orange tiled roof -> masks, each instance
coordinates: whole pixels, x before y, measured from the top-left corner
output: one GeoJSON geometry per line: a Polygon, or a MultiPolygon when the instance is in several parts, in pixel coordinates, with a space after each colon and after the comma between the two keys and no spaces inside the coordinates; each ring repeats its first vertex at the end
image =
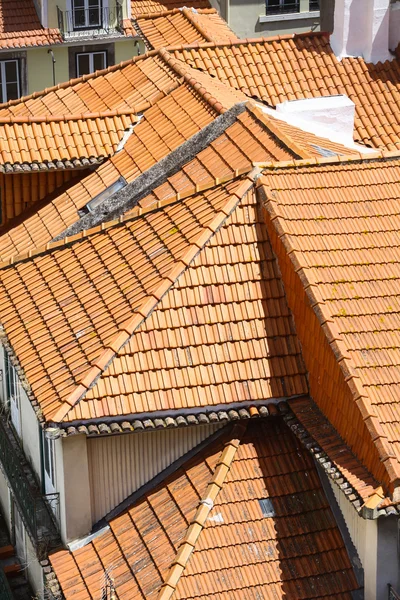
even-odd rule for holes
{"type": "Polygon", "coordinates": [[[273,106],[286,100],[341,94],[347,95],[356,105],[355,140],[373,147],[393,149],[400,148],[400,120],[398,107],[400,103],[400,60],[396,58],[383,64],[368,64],[361,58],[345,58],[340,61],[335,57],[326,34],[318,33],[309,33],[269,38],[239,41],[226,44],[207,43],[189,48],[175,50],[175,55],[182,60],[217,77],[250,96],[258,98],[273,106]]]}
{"type": "Polygon", "coordinates": [[[251,182],[239,180],[178,202],[168,198],[166,207],[155,211],[152,207],[138,219],[132,219],[54,247],[1,272],[3,290],[0,311],[1,321],[45,418],[56,421],[71,420],[84,414],[88,418],[168,408],[232,402],[305,393],[307,387],[284,298],[281,293],[265,232],[257,217],[257,206],[245,193],[251,182]],[[194,346],[190,356],[176,346],[176,333],[172,330],[170,343],[177,348],[176,352],[145,353],[141,340],[157,343],[152,329],[161,330],[171,318],[177,327],[187,327],[192,304],[202,297],[204,305],[202,316],[197,306],[199,322],[198,339],[214,333],[215,337],[206,355],[194,346]],[[230,314],[232,343],[227,343],[218,334],[230,314]],[[203,251],[186,273],[186,267],[211,237],[211,246],[203,251]],[[116,362],[92,390],[88,390],[114,358],[116,362]],[[227,277],[224,295],[217,290],[226,270],[227,277]],[[222,264],[234,258],[237,266],[228,272],[222,264]],[[233,331],[234,306],[237,316],[242,305],[239,321],[233,331]],[[248,214],[249,224],[240,226],[243,211],[248,214]],[[53,319],[46,319],[47,310],[55,310],[60,307],[53,319]],[[190,382],[185,379],[191,360],[193,364],[190,382]],[[118,377],[120,364],[127,373],[122,381],[118,377]],[[143,365],[134,358],[137,343],[143,365]],[[99,403],[97,399],[106,389],[107,400],[99,403]],[[250,320],[251,329],[242,329],[243,320],[250,320]],[[207,275],[206,266],[211,260],[216,262],[207,275]],[[254,337],[259,330],[258,342],[254,345],[248,336],[254,337]],[[221,359],[219,368],[212,364],[220,354],[221,359]],[[224,364],[226,354],[231,355],[231,363],[224,364]],[[143,323],[161,300],[159,308],[143,323]],[[227,220],[227,215],[236,208],[235,214],[227,220]],[[241,208],[237,208],[239,197],[243,199],[241,208]],[[237,237],[231,249],[233,231],[237,237]],[[175,387],[175,396],[169,391],[171,385],[175,387]],[[216,306],[210,314],[209,302],[216,306]],[[28,321],[25,317],[26,310],[32,316],[28,321]],[[134,332],[134,338],[121,350],[134,332]],[[171,293],[160,299],[171,287],[171,293]],[[196,281],[199,288],[191,290],[196,281]],[[46,359],[51,352],[51,363],[46,359]],[[245,354],[249,360],[242,363],[245,354]],[[40,288],[40,298],[35,295],[40,288]]]}
{"type": "Polygon", "coordinates": [[[72,168],[86,163],[89,164],[114,154],[127,129],[136,123],[139,118],[130,111],[112,111],[105,113],[34,118],[30,117],[0,119],[0,169],[6,172],[18,170],[57,168],[72,168]]]}
{"type": "Polygon", "coordinates": [[[58,29],[53,29],[43,28],[38,17],[33,0],[19,0],[17,6],[15,0],[0,0],[0,46],[2,49],[11,48],[21,48],[33,46],[40,46],[57,44],[62,42],[62,38],[58,29]]]}
{"type": "MultiPolygon", "coordinates": [[[[0,254],[4,257],[26,251],[30,248],[49,242],[79,220],[78,211],[84,208],[89,201],[112,184],[122,175],[130,183],[191,137],[213,121],[219,113],[213,107],[217,106],[223,111],[222,103],[218,103],[212,94],[202,95],[203,88],[196,86],[199,91],[195,91],[191,85],[185,82],[146,111],[122,150],[93,172],[59,195],[49,198],[30,212],[25,213],[18,222],[14,223],[0,235],[0,254]],[[206,96],[211,103],[205,101],[206,96]]],[[[253,156],[260,160],[266,156],[284,159],[292,156],[273,141],[269,142],[269,136],[264,134],[264,143],[253,156]],[[263,151],[266,143],[271,152],[263,151]]],[[[241,163],[251,168],[251,162],[240,153],[241,163]]],[[[227,100],[218,93],[217,85],[213,93],[225,104],[227,100]]],[[[254,126],[251,131],[254,136],[258,135],[261,127],[254,126]]]]}
{"type": "MultiPolygon", "coordinates": [[[[271,220],[269,228],[274,227],[273,244],[283,264],[282,247],[277,245],[277,234],[281,240],[304,285],[333,353],[327,348],[323,351],[324,338],[309,340],[307,331],[312,331],[311,320],[316,318],[302,312],[297,328],[310,374],[311,394],[342,436],[380,481],[400,482],[400,376],[400,340],[397,327],[400,310],[400,256],[398,199],[400,194],[400,157],[394,153],[392,157],[370,159],[362,162],[323,164],[316,166],[299,165],[266,172],[264,180],[267,207],[271,220]],[[324,393],[317,389],[322,387],[317,375],[321,369],[324,373],[324,393]]],[[[296,304],[300,307],[300,296],[295,285],[296,279],[289,283],[289,269],[287,261],[281,266],[290,304],[296,295],[296,304]]]]}
{"type": "Polygon", "coordinates": [[[151,13],[136,16],[136,23],[143,35],[147,44],[151,48],[157,48],[165,46],[188,45],[197,42],[227,42],[238,39],[237,37],[218,13],[215,9],[208,9],[178,8],[170,11],[157,13],[151,13]]]}
{"type": "Polygon", "coordinates": [[[190,7],[196,9],[210,9],[211,7],[209,0],[191,0],[189,4],[183,0],[131,0],[131,13],[133,17],[140,15],[152,13],[159,13],[165,11],[169,11],[174,9],[187,7],[190,3],[190,7]]]}
{"type": "Polygon", "coordinates": [[[132,600],[178,598],[186,599],[217,598],[221,600],[264,597],[350,600],[358,585],[342,538],[323,490],[313,461],[280,419],[248,424],[246,432],[236,429],[210,444],[123,513],[109,521],[109,528],[83,547],[73,552],[63,550],[51,555],[50,560],[65,598],[95,599],[101,596],[102,575],[106,569],[113,579],[118,599],[129,595],[132,600]]]}
{"type": "Polygon", "coordinates": [[[27,116],[37,117],[42,116],[92,113],[113,110],[135,110],[142,111],[158,100],[179,84],[177,74],[158,56],[158,52],[154,51],[149,54],[134,58],[121,64],[70,81],[16,100],[10,101],[0,106],[0,118],[12,116],[22,117],[27,116]]]}
{"type": "MultiPolygon", "coordinates": [[[[75,223],[79,218],[78,212],[95,196],[104,190],[122,175],[130,183],[183,141],[182,134],[188,138],[212,120],[216,113],[199,99],[187,85],[177,89],[145,112],[145,118],[139,123],[122,151],[70,189],[44,204],[38,205],[34,211],[27,212],[22,219],[0,235],[0,256],[4,260],[15,254],[23,253],[33,247],[49,242],[75,223]],[[170,132],[161,139],[158,129],[170,132]]],[[[165,188],[161,188],[162,197],[167,187],[173,195],[178,188],[181,195],[193,193],[194,183],[199,186],[204,179],[211,185],[222,177],[232,177],[236,171],[243,172],[251,169],[252,162],[284,160],[296,157],[320,156],[317,147],[324,147],[341,154],[349,153],[348,149],[296,129],[262,113],[255,105],[248,105],[249,113],[238,118],[238,122],[221,137],[218,144],[214,144],[185,170],[190,176],[173,183],[165,188]],[[230,166],[222,158],[230,155],[230,166]],[[245,152],[239,150],[243,147],[245,152]]],[[[198,73],[196,82],[189,78],[204,99],[210,98],[214,106],[228,105],[229,97],[225,98],[224,84],[217,81],[211,81],[212,96],[206,90],[210,87],[206,74],[198,73]],[[216,97],[223,101],[215,103],[216,97]]]]}

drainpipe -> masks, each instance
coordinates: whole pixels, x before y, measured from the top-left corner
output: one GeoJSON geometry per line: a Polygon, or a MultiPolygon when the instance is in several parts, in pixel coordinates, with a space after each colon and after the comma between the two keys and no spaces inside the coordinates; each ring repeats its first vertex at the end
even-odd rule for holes
{"type": "Polygon", "coordinates": [[[48,54],[51,54],[52,63],[53,79],[53,86],[57,85],[56,84],[55,68],[56,60],[52,49],[48,49],[48,54]]]}

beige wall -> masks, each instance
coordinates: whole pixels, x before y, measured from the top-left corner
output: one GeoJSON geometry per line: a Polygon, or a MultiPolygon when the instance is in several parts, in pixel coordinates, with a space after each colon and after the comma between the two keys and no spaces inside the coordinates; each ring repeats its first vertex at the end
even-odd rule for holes
{"type": "Polygon", "coordinates": [[[104,437],[94,437],[88,439],[88,448],[92,511],[93,524],[103,517],[111,510],[142,486],[182,456],[216,431],[221,425],[207,425],[179,429],[163,430],[154,432],[136,433],[104,437]]]}
{"type": "Polygon", "coordinates": [[[57,439],[55,443],[57,491],[60,495],[60,518],[61,536],[64,543],[71,541],[84,536],[90,532],[92,523],[88,465],[87,454],[87,438],[83,435],[77,435],[57,439]]]}
{"type": "Polygon", "coordinates": [[[139,54],[144,54],[145,50],[144,43],[141,41],[137,42],[131,39],[115,42],[115,64],[119,64],[120,62],[128,60],[135,56],[139,54]]]}
{"type": "MultiPolygon", "coordinates": [[[[297,33],[319,29],[319,19],[313,18],[301,18],[297,13],[293,18],[289,18],[288,15],[276,16],[264,23],[263,19],[266,15],[265,0],[253,0],[249,2],[245,2],[242,0],[230,0],[228,9],[229,13],[228,23],[239,38],[249,38],[263,36],[267,36],[297,32],[297,33]]],[[[304,16],[309,10],[309,0],[301,0],[300,11],[304,16]]],[[[221,12],[223,16],[226,11],[223,5],[225,0],[220,0],[221,6],[221,12]]],[[[214,7],[218,8],[215,3],[214,7]]]]}
{"type": "Polygon", "coordinates": [[[329,482],[331,486],[346,523],[350,536],[360,558],[364,572],[365,600],[382,600],[376,595],[377,583],[378,536],[378,520],[369,520],[362,518],[338,487],[329,478],[329,482]]]}
{"type": "MultiPolygon", "coordinates": [[[[35,91],[40,91],[53,86],[53,79],[52,60],[51,56],[48,52],[48,48],[35,48],[27,50],[27,67],[28,89],[28,94],[32,94],[35,91]]],[[[69,80],[68,63],[68,48],[65,46],[54,46],[52,48],[56,62],[55,66],[56,84],[69,80]]]]}

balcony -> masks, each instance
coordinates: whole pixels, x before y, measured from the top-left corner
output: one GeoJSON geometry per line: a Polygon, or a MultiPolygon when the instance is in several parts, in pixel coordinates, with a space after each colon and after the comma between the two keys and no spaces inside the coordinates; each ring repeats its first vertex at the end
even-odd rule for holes
{"type": "Polygon", "coordinates": [[[388,600],[400,600],[400,596],[390,584],[388,584],[388,600]]]}
{"type": "Polygon", "coordinates": [[[58,26],[63,37],[66,41],[77,40],[84,40],[111,36],[118,36],[123,35],[123,13],[122,4],[117,0],[114,6],[102,7],[100,3],[96,6],[89,8],[78,8],[68,11],[63,11],[57,6],[58,22],[58,26]]]}
{"type": "Polygon", "coordinates": [[[7,416],[0,416],[0,459],[1,467],[6,476],[13,493],[14,498],[27,531],[40,556],[45,556],[49,549],[55,548],[62,544],[57,523],[59,507],[59,494],[42,495],[34,475],[10,427],[7,423],[7,416]]]}

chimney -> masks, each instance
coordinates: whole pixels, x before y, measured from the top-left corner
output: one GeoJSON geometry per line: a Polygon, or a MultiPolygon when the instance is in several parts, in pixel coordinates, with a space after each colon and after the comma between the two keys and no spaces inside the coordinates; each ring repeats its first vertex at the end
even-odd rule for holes
{"type": "Polygon", "coordinates": [[[332,49],[339,60],[345,57],[363,57],[366,62],[376,63],[392,59],[389,49],[389,26],[390,0],[335,0],[334,30],[330,40],[332,49]]]}
{"type": "Polygon", "coordinates": [[[345,145],[354,145],[353,138],[355,111],[355,105],[347,96],[341,95],[329,96],[290,101],[286,101],[276,106],[276,112],[281,114],[287,121],[294,125],[321,137],[325,137],[336,141],[345,145]]]}

